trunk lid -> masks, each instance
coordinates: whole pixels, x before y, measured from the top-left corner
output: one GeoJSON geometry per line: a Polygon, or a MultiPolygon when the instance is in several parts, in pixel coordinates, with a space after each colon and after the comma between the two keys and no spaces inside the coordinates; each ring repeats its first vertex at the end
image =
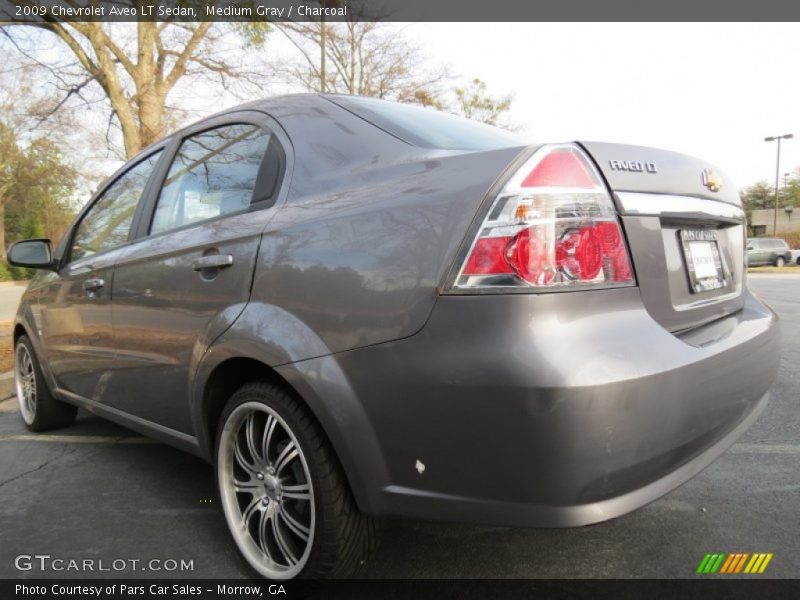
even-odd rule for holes
{"type": "Polygon", "coordinates": [[[647,147],[593,142],[580,142],[596,163],[610,187],[629,244],[631,257],[645,306],[654,318],[672,332],[683,331],[723,317],[740,309],[743,305],[744,273],[744,216],[736,186],[727,176],[708,162],[682,154],[647,147]]]}

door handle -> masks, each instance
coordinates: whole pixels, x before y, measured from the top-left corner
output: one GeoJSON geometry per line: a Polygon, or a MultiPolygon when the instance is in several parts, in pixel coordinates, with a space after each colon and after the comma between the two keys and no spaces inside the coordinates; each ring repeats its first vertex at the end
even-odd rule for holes
{"type": "Polygon", "coordinates": [[[83,287],[85,291],[90,292],[96,291],[105,286],[105,281],[100,278],[91,278],[83,281],[83,287]]]}
{"type": "Polygon", "coordinates": [[[209,269],[220,269],[233,265],[234,259],[232,255],[224,255],[217,254],[213,255],[207,255],[195,260],[192,266],[193,270],[198,271],[209,269]]]}

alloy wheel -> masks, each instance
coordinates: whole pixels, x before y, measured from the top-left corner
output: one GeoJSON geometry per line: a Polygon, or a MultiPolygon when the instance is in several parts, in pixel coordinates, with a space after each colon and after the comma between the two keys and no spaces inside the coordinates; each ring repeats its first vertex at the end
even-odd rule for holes
{"type": "Polygon", "coordinates": [[[306,565],[314,539],[315,509],[313,488],[306,459],[295,436],[283,418],[269,407],[259,402],[247,402],[235,408],[226,421],[220,438],[217,469],[224,512],[234,539],[247,560],[261,575],[274,579],[288,579],[296,576],[306,565]]]}
{"type": "Polygon", "coordinates": [[[16,348],[14,368],[16,391],[21,413],[25,423],[29,425],[33,422],[36,415],[36,405],[37,399],[36,378],[33,364],[33,360],[29,350],[25,344],[19,343],[16,348]]]}

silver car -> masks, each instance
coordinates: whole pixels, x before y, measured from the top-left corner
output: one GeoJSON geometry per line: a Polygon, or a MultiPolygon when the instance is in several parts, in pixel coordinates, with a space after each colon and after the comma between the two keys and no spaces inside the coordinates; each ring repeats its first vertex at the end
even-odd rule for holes
{"type": "Polygon", "coordinates": [[[746,262],[748,266],[773,265],[777,267],[783,267],[787,264],[793,262],[793,254],[789,246],[785,240],[777,238],[752,238],[747,240],[746,249],[746,262]]]}
{"type": "Polygon", "coordinates": [[[17,389],[23,420],[32,432],[67,426],[79,407],[202,457],[215,465],[222,508],[237,548],[259,574],[274,579],[344,575],[365,561],[377,543],[378,517],[393,516],[524,526],[569,527],[612,519],[653,501],[695,475],[731,445],[764,409],[779,360],[779,329],[775,314],[747,290],[743,214],[735,185],[704,161],[650,148],[591,142],[529,144],[507,132],[430,110],[364,98],[330,95],[298,95],[265,100],[227,111],[175,133],[135,157],[104,184],[54,250],[46,239],[19,242],[9,250],[10,263],[41,269],[23,298],[14,326],[17,389]]]}

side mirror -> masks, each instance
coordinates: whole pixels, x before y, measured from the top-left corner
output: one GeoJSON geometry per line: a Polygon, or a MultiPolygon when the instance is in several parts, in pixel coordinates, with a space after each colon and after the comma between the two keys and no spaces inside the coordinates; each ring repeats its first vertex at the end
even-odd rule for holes
{"type": "Polygon", "coordinates": [[[52,254],[51,243],[49,239],[31,239],[16,242],[8,249],[7,256],[8,263],[13,266],[38,269],[54,269],[54,264],[52,254]]]}

